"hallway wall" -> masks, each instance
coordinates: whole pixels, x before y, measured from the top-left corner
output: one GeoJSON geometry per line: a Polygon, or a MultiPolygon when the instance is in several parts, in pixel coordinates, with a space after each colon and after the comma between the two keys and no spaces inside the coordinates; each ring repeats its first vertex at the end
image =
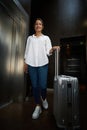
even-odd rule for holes
{"type": "Polygon", "coordinates": [[[24,51],[26,39],[28,32],[28,23],[29,19],[27,14],[20,4],[17,0],[12,0],[14,1],[9,0],[9,2],[7,2],[4,0],[0,0],[0,107],[6,104],[10,103],[14,101],[21,101],[23,100],[24,92],[24,73],[23,69],[24,65],[24,51]]]}

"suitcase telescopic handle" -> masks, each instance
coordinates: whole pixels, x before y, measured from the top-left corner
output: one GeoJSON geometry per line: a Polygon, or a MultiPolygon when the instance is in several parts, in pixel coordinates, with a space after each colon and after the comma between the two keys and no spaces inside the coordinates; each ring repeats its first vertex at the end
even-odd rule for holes
{"type": "Polygon", "coordinates": [[[59,49],[58,47],[55,51],[55,75],[54,80],[58,80],[57,79],[59,72],[59,49]]]}

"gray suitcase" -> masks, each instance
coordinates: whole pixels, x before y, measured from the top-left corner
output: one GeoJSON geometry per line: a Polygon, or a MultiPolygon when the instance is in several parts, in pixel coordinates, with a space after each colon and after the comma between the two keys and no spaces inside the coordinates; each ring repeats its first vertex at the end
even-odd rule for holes
{"type": "Polygon", "coordinates": [[[65,128],[66,130],[69,129],[71,130],[72,129],[80,128],[79,121],[79,96],[78,79],[75,77],[63,75],[58,75],[58,63],[59,59],[58,55],[59,55],[58,49],[55,53],[55,69],[54,86],[54,99],[53,112],[56,122],[56,123],[59,128],[65,128]]]}

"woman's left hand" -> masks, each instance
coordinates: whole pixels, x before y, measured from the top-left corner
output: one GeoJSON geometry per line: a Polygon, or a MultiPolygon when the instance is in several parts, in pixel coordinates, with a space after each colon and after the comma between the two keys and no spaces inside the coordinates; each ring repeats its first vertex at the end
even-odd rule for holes
{"type": "Polygon", "coordinates": [[[58,49],[60,52],[60,46],[53,46],[50,51],[50,55],[51,54],[56,50],[58,49]]]}
{"type": "Polygon", "coordinates": [[[60,50],[60,46],[54,46],[52,47],[53,51],[58,50],[56,49],[60,50]]]}

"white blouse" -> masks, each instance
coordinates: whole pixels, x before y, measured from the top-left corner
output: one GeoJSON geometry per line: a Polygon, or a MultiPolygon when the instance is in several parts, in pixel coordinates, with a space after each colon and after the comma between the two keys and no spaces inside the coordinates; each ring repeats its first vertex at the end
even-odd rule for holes
{"type": "Polygon", "coordinates": [[[37,67],[45,65],[49,63],[48,55],[49,56],[50,55],[49,52],[52,47],[50,38],[49,37],[45,35],[40,35],[42,36],[37,37],[34,35],[30,36],[27,38],[26,48],[25,51],[24,60],[25,58],[25,63],[31,66],[37,67]]]}

